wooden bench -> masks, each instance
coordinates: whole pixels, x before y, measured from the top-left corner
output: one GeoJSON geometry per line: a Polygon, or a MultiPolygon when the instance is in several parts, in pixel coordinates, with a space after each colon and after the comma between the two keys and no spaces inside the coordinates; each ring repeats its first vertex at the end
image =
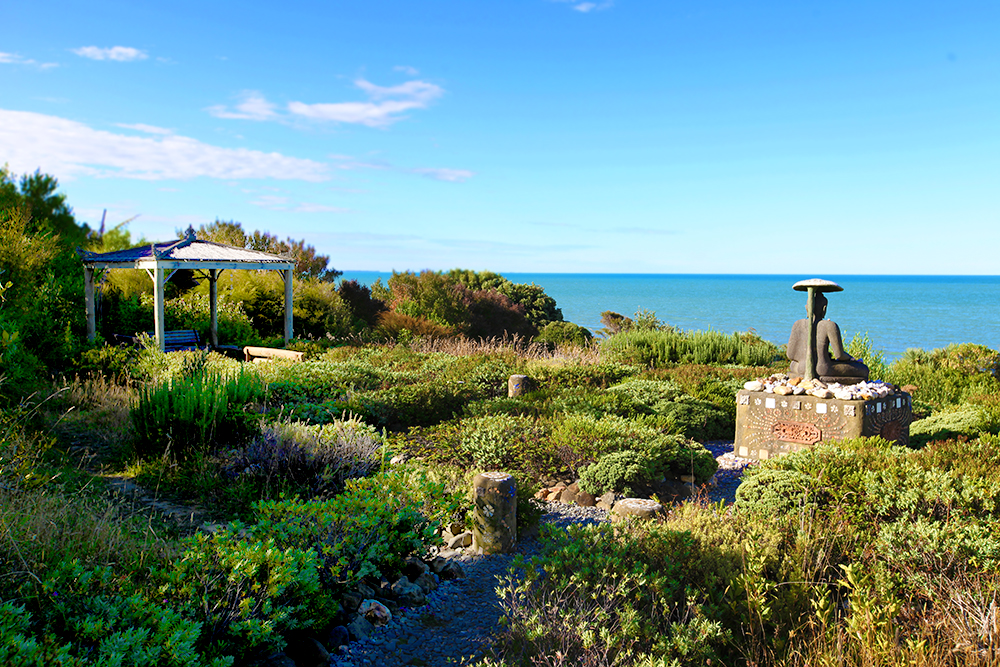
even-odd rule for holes
{"type": "Polygon", "coordinates": [[[302,361],[304,355],[302,352],[273,348],[250,346],[243,347],[246,362],[255,362],[264,361],[272,359],[284,359],[298,361],[302,361]]]}
{"type": "MultiPolygon", "coordinates": [[[[164,348],[166,352],[189,350],[198,350],[207,349],[208,345],[203,345],[197,330],[173,330],[164,332],[164,348]]],[[[116,344],[121,345],[138,345],[139,341],[139,335],[130,336],[121,334],[113,334],[113,339],[116,344]]],[[[145,332],[151,339],[155,339],[155,332],[145,332]]]]}

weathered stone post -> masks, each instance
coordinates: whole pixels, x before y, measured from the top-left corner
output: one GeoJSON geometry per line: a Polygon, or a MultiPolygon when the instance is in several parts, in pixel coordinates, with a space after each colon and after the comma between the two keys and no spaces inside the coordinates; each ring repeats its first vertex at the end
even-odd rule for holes
{"type": "Polygon", "coordinates": [[[525,375],[511,375],[508,381],[508,397],[512,398],[517,396],[521,396],[529,390],[531,381],[529,377],[525,375]]]}
{"type": "Polygon", "coordinates": [[[495,554],[510,551],[516,542],[516,490],[513,476],[503,472],[486,472],[476,475],[473,482],[474,493],[473,547],[479,554],[495,554]]]}

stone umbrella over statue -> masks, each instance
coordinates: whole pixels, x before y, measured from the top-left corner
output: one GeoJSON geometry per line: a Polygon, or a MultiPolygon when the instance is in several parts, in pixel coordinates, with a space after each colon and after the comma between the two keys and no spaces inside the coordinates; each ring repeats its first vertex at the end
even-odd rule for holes
{"type": "Polygon", "coordinates": [[[796,321],[793,325],[788,344],[786,354],[791,361],[789,374],[810,380],[817,379],[827,383],[854,384],[869,379],[869,368],[861,361],[856,359],[846,352],[839,327],[834,321],[825,319],[828,301],[823,292],[838,292],[844,289],[833,282],[820,279],[811,279],[798,282],[792,288],[798,291],[807,291],[807,318],[796,321]]]}

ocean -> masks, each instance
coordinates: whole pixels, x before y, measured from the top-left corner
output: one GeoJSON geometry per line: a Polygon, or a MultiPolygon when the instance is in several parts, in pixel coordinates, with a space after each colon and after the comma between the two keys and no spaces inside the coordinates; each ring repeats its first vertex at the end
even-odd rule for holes
{"type": "MultiPolygon", "coordinates": [[[[791,286],[801,279],[819,277],[837,282],[845,291],[829,294],[827,318],[839,323],[846,345],[855,334],[868,334],[876,348],[884,352],[888,361],[899,357],[909,348],[933,349],[964,342],[978,343],[1000,350],[1000,276],[725,275],[695,274],[603,274],[503,273],[511,282],[539,284],[556,301],[565,319],[598,332],[602,312],[610,310],[630,317],[640,309],[654,312],[659,319],[682,330],[751,331],[779,345],[786,343],[793,321],[805,316],[806,293],[794,291],[791,286]]],[[[370,284],[380,277],[385,283],[392,273],[384,272],[346,271],[343,278],[370,284]]]]}

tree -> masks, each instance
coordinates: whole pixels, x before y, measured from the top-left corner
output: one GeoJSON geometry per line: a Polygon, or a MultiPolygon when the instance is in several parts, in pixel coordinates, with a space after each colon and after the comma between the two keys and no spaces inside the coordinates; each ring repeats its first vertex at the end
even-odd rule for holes
{"type": "MultiPolygon", "coordinates": [[[[341,271],[328,267],[330,256],[317,254],[315,247],[307,244],[304,240],[295,240],[289,237],[283,242],[275,235],[257,230],[248,235],[242,227],[241,223],[234,221],[222,221],[217,219],[212,224],[200,226],[197,233],[199,239],[285,256],[294,261],[295,265],[293,272],[296,278],[309,278],[325,282],[331,282],[342,275],[341,271]]],[[[183,237],[184,233],[179,233],[179,237],[183,237]]]]}

